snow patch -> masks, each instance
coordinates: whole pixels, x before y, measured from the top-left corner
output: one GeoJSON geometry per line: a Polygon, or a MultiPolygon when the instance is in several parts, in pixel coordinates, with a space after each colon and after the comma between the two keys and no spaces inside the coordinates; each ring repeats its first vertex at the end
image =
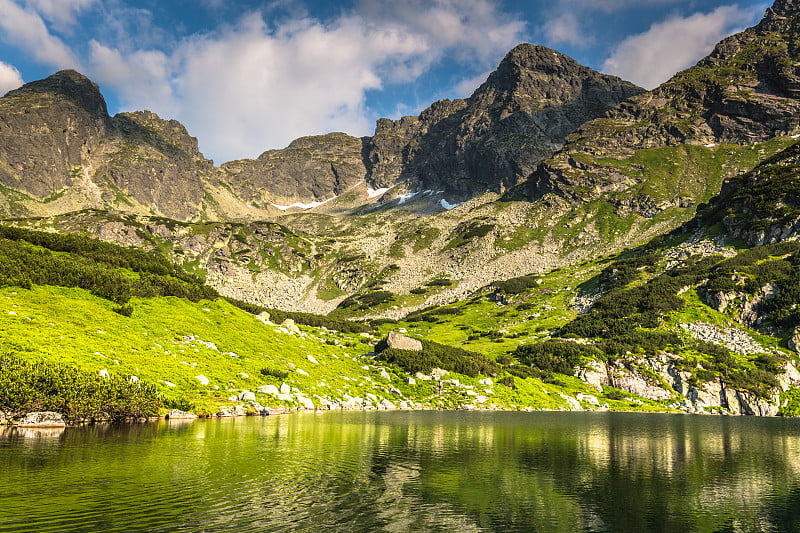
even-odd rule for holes
{"type": "Polygon", "coordinates": [[[289,205],[283,206],[285,205],[271,204],[275,207],[283,211],[292,208],[296,207],[302,209],[309,209],[313,208],[318,207],[337,198],[338,196],[333,197],[323,201],[318,201],[307,203],[300,203],[300,202],[289,205]]]}
{"type": "Polygon", "coordinates": [[[368,197],[370,198],[374,198],[380,196],[384,194],[391,189],[389,187],[385,188],[373,189],[369,187],[367,189],[368,197]]]}
{"type": "Polygon", "coordinates": [[[714,143],[710,143],[705,145],[703,145],[707,148],[712,148],[716,147],[716,144],[714,143]]]}
{"type": "Polygon", "coordinates": [[[420,194],[417,192],[413,192],[415,193],[402,194],[397,197],[399,200],[398,205],[401,205],[405,203],[408,199],[412,198],[418,194],[420,194]]]}
{"type": "Polygon", "coordinates": [[[462,205],[463,202],[454,204],[449,203],[446,199],[442,198],[439,203],[440,203],[441,207],[445,209],[446,210],[450,210],[461,205],[462,205]]]}

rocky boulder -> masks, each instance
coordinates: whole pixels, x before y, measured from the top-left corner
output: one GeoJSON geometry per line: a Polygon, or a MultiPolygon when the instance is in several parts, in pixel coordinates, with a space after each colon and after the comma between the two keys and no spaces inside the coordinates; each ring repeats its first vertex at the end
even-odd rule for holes
{"type": "Polygon", "coordinates": [[[794,329],[794,331],[788,342],[788,347],[795,352],[800,354],[800,328],[794,329]]]}
{"type": "Polygon", "coordinates": [[[387,344],[388,348],[416,351],[422,351],[423,347],[420,341],[395,332],[389,332],[387,339],[387,344]]]}
{"type": "Polygon", "coordinates": [[[277,396],[280,392],[277,386],[273,384],[269,384],[260,387],[257,389],[259,393],[263,394],[267,394],[277,396]]]}
{"type": "Polygon", "coordinates": [[[57,428],[62,428],[66,426],[66,423],[60,413],[54,412],[47,411],[43,412],[33,412],[29,413],[16,423],[19,427],[57,428]]]}
{"type": "Polygon", "coordinates": [[[196,414],[175,409],[173,409],[166,416],[167,419],[172,420],[195,419],[199,417],[196,414]]]}

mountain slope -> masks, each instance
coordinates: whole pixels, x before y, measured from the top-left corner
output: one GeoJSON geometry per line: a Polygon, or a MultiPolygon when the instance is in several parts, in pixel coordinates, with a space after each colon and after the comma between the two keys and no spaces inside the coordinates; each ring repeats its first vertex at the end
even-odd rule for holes
{"type": "Polygon", "coordinates": [[[780,135],[793,134],[800,129],[800,81],[798,36],[800,32],[800,9],[794,1],[778,0],[758,25],[721,41],[711,54],[696,65],[678,74],[654,90],[636,96],[610,111],[606,117],[585,124],[569,137],[563,150],[540,166],[527,180],[527,194],[532,198],[540,198],[549,193],[554,193],[574,203],[588,202],[603,197],[646,217],[664,209],[658,205],[682,195],[689,201],[699,200],[697,191],[692,190],[691,182],[703,178],[692,171],[691,166],[673,173],[672,180],[679,185],[673,190],[654,191],[647,184],[648,164],[625,165],[633,156],[643,150],[686,145],[713,148],[759,143],[780,135]]]}
{"type": "Polygon", "coordinates": [[[166,121],[149,112],[122,113],[114,117],[108,115],[105,102],[96,85],[75,71],[61,71],[43,80],[27,84],[0,99],[0,183],[5,187],[0,198],[0,208],[9,215],[61,213],[91,207],[161,215],[184,220],[197,215],[203,198],[202,174],[213,167],[198,151],[196,139],[189,137],[184,127],[176,121],[166,121]]]}
{"type": "Polygon", "coordinates": [[[5,187],[0,206],[8,216],[59,214],[88,207],[164,216],[180,220],[265,218],[280,213],[269,205],[309,204],[329,200],[366,181],[378,189],[408,180],[413,188],[435,188],[464,198],[483,190],[501,190],[516,183],[534,164],[552,152],[569,132],[640,90],[627,82],[595,72],[549,49],[522,44],[510,52],[490,79],[467,101],[439,101],[419,117],[407,117],[397,122],[379,120],[374,138],[358,139],[339,133],[297,139],[284,149],[267,151],[256,159],[230,162],[217,168],[198,151],[197,143],[177,121],[165,121],[150,112],[121,113],[111,118],[97,86],[75,71],[63,71],[9,93],[0,102],[0,185],[5,187]]]}
{"type": "Polygon", "coordinates": [[[378,187],[391,186],[399,180],[411,182],[411,188],[441,190],[462,200],[480,191],[502,191],[513,186],[533,169],[537,163],[554,152],[580,124],[603,115],[607,110],[643,90],[630,83],[595,71],[555,51],[544,47],[522,44],[509,52],[498,67],[468,100],[438,101],[418,117],[406,117],[397,121],[379,120],[369,151],[370,171],[369,179],[378,187]]]}

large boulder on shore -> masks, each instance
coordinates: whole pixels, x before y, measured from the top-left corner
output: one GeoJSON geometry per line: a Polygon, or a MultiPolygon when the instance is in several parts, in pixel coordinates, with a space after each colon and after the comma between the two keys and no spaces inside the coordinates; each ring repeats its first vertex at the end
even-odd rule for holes
{"type": "Polygon", "coordinates": [[[387,340],[387,344],[388,348],[416,351],[422,351],[422,344],[419,340],[394,332],[389,332],[387,340]]]}
{"type": "Polygon", "coordinates": [[[23,427],[52,427],[57,428],[66,426],[63,416],[59,413],[46,411],[48,412],[32,412],[28,414],[18,422],[18,426],[23,427]]]}

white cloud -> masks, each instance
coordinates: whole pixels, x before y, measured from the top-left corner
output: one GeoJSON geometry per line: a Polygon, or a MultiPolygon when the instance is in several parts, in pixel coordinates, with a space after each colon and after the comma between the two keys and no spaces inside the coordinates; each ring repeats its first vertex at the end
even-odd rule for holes
{"type": "Polygon", "coordinates": [[[555,18],[548,21],[544,28],[545,39],[551,44],[560,44],[583,45],[587,44],[587,35],[582,29],[577,17],[574,12],[569,12],[560,14],[555,18]]]}
{"type": "Polygon", "coordinates": [[[156,108],[163,110],[174,107],[176,103],[169,80],[171,75],[170,60],[163,52],[155,50],[144,51],[139,50],[124,56],[118,49],[112,49],[92,40],[89,44],[89,58],[93,77],[102,82],[106,82],[114,86],[128,104],[137,109],[156,108]]]}
{"type": "Polygon", "coordinates": [[[327,23],[307,17],[285,20],[278,28],[270,28],[258,12],[246,14],[236,24],[213,33],[186,38],[166,54],[158,51],[106,46],[98,42],[90,43],[90,75],[102,84],[113,87],[124,99],[126,107],[151,109],[166,118],[177,118],[200,140],[201,150],[218,162],[257,155],[269,148],[283,147],[299,136],[338,131],[364,136],[373,132],[375,116],[365,107],[365,92],[383,87],[387,83],[412,81],[443,56],[457,48],[466,61],[480,64],[484,57],[493,62],[517,42],[523,24],[501,18],[487,0],[438,0],[433,3],[412,2],[413,10],[395,7],[401,3],[369,1],[366,12],[352,10],[327,23]],[[371,8],[394,13],[384,18],[373,18],[371,8]],[[459,14],[457,7],[475,9],[470,15],[459,14]]]}
{"type": "Polygon", "coordinates": [[[628,37],[617,46],[603,64],[603,72],[614,74],[648,89],[653,88],[667,80],[676,73],[692,65],[713,50],[714,45],[727,35],[741,30],[755,20],[764,11],[761,7],[745,9],[734,5],[720,7],[709,13],[696,13],[687,17],[674,16],[662,22],[654,24],[646,32],[628,37]]]}
{"type": "Polygon", "coordinates": [[[631,8],[640,8],[681,3],[687,0],[568,0],[560,2],[568,9],[573,10],[582,10],[587,9],[596,10],[608,13],[631,8]]]}
{"type": "Polygon", "coordinates": [[[1,96],[12,90],[20,87],[24,83],[19,72],[15,67],[4,62],[0,61],[0,96],[1,96]]]}
{"type": "Polygon", "coordinates": [[[26,5],[40,14],[48,21],[54,24],[60,29],[65,29],[70,26],[74,26],[77,22],[76,15],[85,10],[97,4],[99,0],[26,0],[26,5]]]}
{"type": "Polygon", "coordinates": [[[481,62],[496,61],[498,53],[505,53],[520,41],[521,36],[527,27],[525,22],[498,10],[496,1],[490,0],[408,0],[401,2],[386,0],[359,0],[356,9],[360,16],[370,24],[384,24],[388,21],[399,25],[409,32],[424,36],[431,44],[431,51],[434,55],[434,62],[445,49],[456,53],[460,60],[471,60],[481,62]]]}
{"type": "Polygon", "coordinates": [[[41,17],[33,11],[24,9],[10,0],[0,0],[0,28],[5,41],[19,48],[30,51],[35,59],[43,64],[59,68],[74,68],[80,64],[68,47],[58,38],[51,34],[41,17]]]}

